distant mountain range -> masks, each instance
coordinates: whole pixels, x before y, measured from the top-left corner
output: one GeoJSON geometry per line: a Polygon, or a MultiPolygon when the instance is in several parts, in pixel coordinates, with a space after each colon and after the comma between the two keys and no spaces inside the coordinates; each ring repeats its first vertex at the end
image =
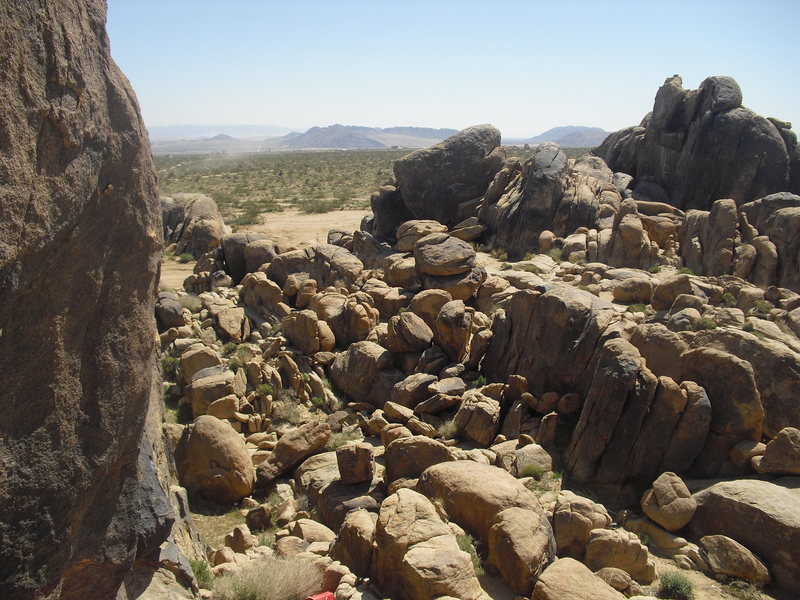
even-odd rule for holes
{"type": "MultiPolygon", "coordinates": [[[[155,154],[205,153],[237,153],[279,151],[331,149],[421,148],[435,144],[457,133],[456,129],[439,129],[419,127],[399,127],[379,128],[336,124],[324,127],[313,127],[302,133],[271,125],[261,126],[244,125],[224,126],[170,126],[149,128],[152,150],[155,154]]],[[[563,126],[554,128],[532,138],[504,139],[504,143],[516,145],[530,144],[535,145],[552,140],[564,147],[593,147],[598,145],[610,134],[599,127],[563,126]]]]}
{"type": "Polygon", "coordinates": [[[395,147],[424,147],[443,140],[458,132],[453,129],[438,129],[415,127],[405,127],[373,128],[335,124],[327,127],[314,127],[300,135],[291,137],[284,142],[285,147],[296,149],[335,148],[349,149],[360,148],[366,149],[395,147]]]}
{"type": "Polygon", "coordinates": [[[598,127],[574,126],[559,126],[551,129],[531,138],[525,139],[524,143],[533,144],[540,144],[549,141],[557,143],[563,147],[593,147],[601,144],[610,133],[598,127]]]}

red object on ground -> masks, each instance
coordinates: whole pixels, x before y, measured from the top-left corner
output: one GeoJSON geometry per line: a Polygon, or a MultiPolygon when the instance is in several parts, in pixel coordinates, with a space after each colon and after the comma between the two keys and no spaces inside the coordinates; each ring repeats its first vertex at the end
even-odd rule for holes
{"type": "Polygon", "coordinates": [[[334,594],[330,592],[325,592],[308,597],[306,600],[334,600],[334,594]]]}

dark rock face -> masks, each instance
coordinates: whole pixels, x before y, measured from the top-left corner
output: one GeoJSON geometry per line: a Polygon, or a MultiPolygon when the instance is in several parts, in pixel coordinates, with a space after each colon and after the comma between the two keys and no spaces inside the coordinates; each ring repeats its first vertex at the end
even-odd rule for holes
{"type": "Polygon", "coordinates": [[[740,205],[774,192],[797,190],[789,186],[798,179],[790,173],[790,164],[797,164],[796,138],[786,124],[759,116],[741,105],[743,92],[731,77],[709,77],[695,90],[684,90],[680,76],[667,79],[656,95],[653,112],[639,126],[621,130],[609,136],[595,151],[595,155],[602,157],[613,171],[621,171],[634,176],[634,189],[641,184],[648,184],[654,189],[662,188],[671,204],[680,208],[709,210],[712,202],[721,198],[732,198],[740,205]]]}
{"type": "MultiPolygon", "coordinates": [[[[397,160],[393,166],[397,185],[405,205],[417,219],[432,219],[448,225],[454,224],[461,220],[458,216],[459,203],[482,197],[499,168],[504,154],[500,148],[501,133],[491,125],[479,125],[464,130],[437,145],[416,151],[397,160]]],[[[387,231],[382,233],[387,233],[392,227],[387,224],[387,231]]]]}
{"type": "Polygon", "coordinates": [[[153,313],[160,243],[160,210],[147,136],[130,85],[111,59],[105,29],[105,2],[96,0],[70,4],[35,1],[4,5],[0,20],[0,36],[4,41],[2,72],[12,76],[0,78],[0,366],[5,401],[0,420],[0,583],[5,598],[113,598],[127,567],[155,541],[139,531],[164,529],[143,523],[139,482],[153,478],[137,471],[143,424],[154,371],[154,326],[153,313]]]}

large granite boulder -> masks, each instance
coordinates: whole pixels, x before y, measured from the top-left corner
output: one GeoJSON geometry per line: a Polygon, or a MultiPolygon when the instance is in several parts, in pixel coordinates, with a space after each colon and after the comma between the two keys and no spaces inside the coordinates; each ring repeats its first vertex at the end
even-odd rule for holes
{"type": "Polygon", "coordinates": [[[695,482],[691,487],[698,505],[696,513],[689,526],[692,533],[696,536],[724,535],[743,545],[764,561],[777,584],[795,594],[800,594],[800,496],[797,492],[798,480],[790,477],[773,481],[739,480],[716,482],[695,482]]]}
{"type": "Polygon", "coordinates": [[[230,229],[226,227],[213,198],[199,193],[183,193],[168,197],[161,198],[161,205],[164,240],[166,244],[176,243],[174,254],[178,255],[188,253],[197,258],[214,248],[219,247],[222,237],[229,233],[230,229]]]}
{"type": "Polygon", "coordinates": [[[154,528],[153,504],[165,496],[157,480],[145,493],[142,489],[148,475],[137,460],[151,384],[156,377],[153,312],[161,242],[160,208],[147,134],[131,86],[112,59],[105,30],[106,3],[100,0],[71,4],[36,1],[4,4],[0,16],[0,36],[4,40],[0,111],[0,289],[0,361],[4,402],[0,423],[0,507],[0,587],[7,598],[59,597],[65,599],[113,597],[135,556],[155,550],[166,536],[154,528]]]}
{"type": "Polygon", "coordinates": [[[488,595],[483,591],[477,578],[469,555],[461,550],[451,529],[441,518],[428,498],[410,489],[401,489],[382,502],[375,530],[375,550],[372,568],[381,589],[392,597],[401,600],[431,600],[445,596],[468,600],[488,600],[488,595]]]}
{"type": "Polygon", "coordinates": [[[710,211],[696,210],[688,211],[678,233],[682,258],[685,265],[696,273],[702,275],[712,275],[733,274],[735,243],[738,233],[737,228],[739,219],[736,204],[733,199],[724,199],[713,202],[710,211]]]}
{"type": "Polygon", "coordinates": [[[545,232],[566,237],[580,227],[596,228],[599,218],[610,215],[620,207],[621,195],[612,183],[613,175],[601,159],[589,156],[581,157],[571,164],[557,144],[548,142],[539,146],[533,156],[521,165],[516,159],[509,159],[495,177],[486,193],[479,215],[494,243],[517,255],[536,250],[544,253],[550,248],[538,238],[545,232]]]}
{"type": "Polygon", "coordinates": [[[542,574],[536,584],[532,600],[623,600],[625,596],[614,589],[580,562],[571,558],[561,558],[552,563],[542,574]]]}
{"type": "Polygon", "coordinates": [[[256,475],[252,462],[245,446],[244,438],[237,433],[228,422],[209,415],[204,415],[197,418],[192,427],[186,429],[175,451],[175,457],[179,480],[190,492],[197,493],[213,501],[223,504],[231,504],[238,501],[252,493],[256,475]]]}
{"type": "Polygon", "coordinates": [[[331,366],[330,373],[331,378],[337,386],[352,399],[357,402],[367,402],[379,407],[389,399],[393,386],[404,379],[404,374],[394,367],[394,360],[390,352],[378,344],[368,341],[361,341],[351,345],[346,351],[338,354],[331,366]]]}
{"type": "Polygon", "coordinates": [[[319,244],[312,247],[307,247],[282,253],[275,257],[269,264],[266,271],[270,279],[276,282],[283,288],[289,276],[295,274],[302,274],[303,278],[315,280],[320,287],[350,285],[359,277],[365,265],[353,254],[340,246],[328,244],[319,244]]]}
{"type": "MultiPolygon", "coordinates": [[[[797,182],[792,189],[793,193],[775,193],[740,206],[740,210],[746,216],[749,223],[762,236],[767,236],[774,245],[777,256],[777,266],[776,281],[768,282],[800,292],[800,195],[797,182]]],[[[800,182],[800,175],[793,172],[793,176],[800,182]]],[[[800,172],[800,162],[796,168],[800,172]]],[[[759,251],[759,260],[763,254],[759,251]]],[[[759,281],[755,281],[759,285],[763,284],[759,281]]]]}
{"type": "Polygon", "coordinates": [[[248,272],[245,251],[246,247],[251,243],[258,240],[267,240],[267,235],[251,232],[239,232],[226,235],[221,239],[221,244],[223,249],[226,272],[231,276],[234,285],[239,284],[248,272]]]}
{"type": "Polygon", "coordinates": [[[653,111],[639,127],[631,127],[612,134],[594,152],[603,159],[613,171],[622,171],[633,176],[634,195],[643,182],[656,189],[673,205],[682,209],[709,210],[713,201],[722,198],[732,198],[738,206],[774,192],[799,191],[790,187],[790,155],[795,152],[796,141],[787,145],[785,138],[794,141],[784,124],[760,116],[742,106],[742,91],[731,77],[708,77],[697,90],[685,90],[678,75],[667,79],[656,95],[653,111]]]}
{"type": "Polygon", "coordinates": [[[398,189],[406,206],[417,219],[432,219],[447,225],[459,222],[458,211],[459,203],[482,197],[501,164],[503,152],[500,148],[501,133],[491,125],[480,125],[465,129],[437,145],[429,148],[418,150],[395,161],[394,171],[398,189]]]}
{"type": "Polygon", "coordinates": [[[555,557],[556,545],[551,526],[535,495],[510,474],[501,468],[469,461],[438,463],[424,470],[416,488],[430,498],[439,498],[450,518],[479,539],[486,545],[489,561],[518,595],[530,595],[537,577],[555,557]]]}

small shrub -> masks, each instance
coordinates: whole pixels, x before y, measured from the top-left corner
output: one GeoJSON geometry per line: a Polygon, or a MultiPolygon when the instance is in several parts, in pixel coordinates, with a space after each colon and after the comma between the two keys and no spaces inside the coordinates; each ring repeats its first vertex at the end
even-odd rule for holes
{"type": "Polygon", "coordinates": [[[457,427],[455,423],[455,418],[450,419],[442,422],[439,426],[437,430],[437,435],[442,438],[447,439],[455,439],[457,436],[457,427]]]}
{"type": "Polygon", "coordinates": [[[527,464],[522,470],[519,475],[521,477],[531,477],[537,481],[541,481],[545,471],[540,465],[536,464],[527,464]]]}
{"type": "Polygon", "coordinates": [[[671,571],[661,575],[657,597],[675,600],[692,600],[694,596],[693,593],[693,586],[690,580],[683,574],[676,571],[671,571]]]}
{"type": "Polygon", "coordinates": [[[769,316],[770,312],[774,307],[769,301],[761,299],[763,300],[755,300],[754,305],[755,313],[759,316],[765,317],[769,316]]]}
{"type": "Polygon", "coordinates": [[[754,325],[752,321],[746,321],[742,327],[742,330],[746,332],[753,332],[754,330],[754,325]]]}
{"type": "Polygon", "coordinates": [[[348,430],[344,429],[340,432],[333,433],[330,437],[326,445],[326,449],[329,451],[335,450],[351,441],[355,441],[363,439],[363,437],[359,430],[357,429],[348,430]]]}
{"type": "Polygon", "coordinates": [[[519,270],[532,273],[537,275],[542,273],[542,269],[534,264],[526,264],[528,265],[523,265],[516,267],[516,270],[519,270]]]}
{"type": "Polygon", "coordinates": [[[512,268],[510,264],[506,262],[505,262],[501,264],[500,269],[502,271],[510,270],[512,268]]]}
{"type": "Polygon", "coordinates": [[[693,327],[693,331],[711,330],[716,329],[717,325],[712,319],[705,317],[701,317],[694,322],[693,327]]]}
{"type": "Polygon", "coordinates": [[[524,262],[525,261],[529,261],[533,259],[535,255],[535,254],[531,252],[527,252],[523,257],[524,262]]]}
{"type": "Polygon", "coordinates": [[[650,540],[649,536],[647,534],[643,533],[637,533],[637,535],[639,539],[641,544],[645,546],[649,546],[650,540]]]}
{"type": "Polygon", "coordinates": [[[182,294],[178,296],[178,301],[182,308],[188,309],[191,313],[199,313],[202,309],[202,303],[198,297],[192,294],[182,294]]]}
{"type": "Polygon", "coordinates": [[[266,557],[257,561],[252,561],[236,572],[215,579],[213,587],[215,600],[262,600],[266,599],[301,600],[319,591],[323,583],[321,570],[313,563],[295,559],[279,559],[271,557],[266,557]]]}
{"type": "Polygon", "coordinates": [[[179,424],[187,424],[192,423],[194,419],[193,412],[191,405],[187,403],[179,404],[176,415],[176,419],[179,424]]]}
{"type": "Polygon", "coordinates": [[[324,398],[322,398],[318,396],[313,396],[310,400],[311,404],[316,408],[320,409],[324,406],[325,402],[324,398]]]}
{"type": "Polygon", "coordinates": [[[562,249],[558,248],[552,248],[548,253],[549,257],[556,262],[561,262],[563,254],[563,253],[562,249]]]}
{"type": "Polygon", "coordinates": [[[696,274],[692,269],[687,267],[684,267],[678,270],[679,275],[680,274],[696,275],[696,274]]]}
{"type": "Polygon", "coordinates": [[[257,538],[260,546],[272,547],[275,542],[275,537],[276,529],[269,529],[264,531],[257,535],[257,538]]]}
{"type": "Polygon", "coordinates": [[[648,305],[641,303],[630,304],[626,309],[626,312],[630,313],[634,313],[639,312],[646,313],[648,309],[648,305]]]}
{"type": "Polygon", "coordinates": [[[725,307],[732,308],[737,306],[737,301],[735,296],[730,292],[725,292],[722,297],[722,303],[725,307]]]}
{"type": "Polygon", "coordinates": [[[183,264],[191,262],[195,260],[193,255],[189,253],[184,253],[179,256],[178,261],[178,262],[183,264]]]}
{"type": "Polygon", "coordinates": [[[563,472],[559,471],[554,471],[550,474],[554,480],[561,480],[563,477],[563,472]]]}
{"type": "Polygon", "coordinates": [[[259,384],[256,388],[256,394],[261,397],[267,396],[269,395],[273,395],[274,391],[273,386],[268,383],[259,384]]]}
{"type": "Polygon", "coordinates": [[[472,383],[472,387],[477,388],[483,387],[484,386],[488,384],[487,378],[483,375],[479,375],[472,383]]]}
{"type": "Polygon", "coordinates": [[[178,358],[165,355],[160,360],[164,380],[169,381],[175,381],[177,377],[177,370],[180,362],[178,358]]]}
{"type": "Polygon", "coordinates": [[[764,597],[756,586],[743,581],[734,580],[723,586],[724,590],[732,596],[741,600],[764,600],[764,597]]]}
{"type": "Polygon", "coordinates": [[[283,421],[298,425],[302,423],[303,419],[300,409],[295,398],[288,394],[284,392],[280,394],[278,399],[273,402],[272,411],[272,416],[274,420],[283,421]]]}
{"type": "Polygon", "coordinates": [[[504,261],[508,260],[508,252],[501,248],[494,248],[489,253],[491,257],[495,259],[500,261],[504,261]]]}
{"type": "Polygon", "coordinates": [[[655,274],[660,273],[661,269],[661,266],[657,265],[652,265],[654,266],[649,267],[648,271],[651,273],[655,274]]]}
{"type": "Polygon", "coordinates": [[[226,358],[234,354],[237,349],[237,345],[233,342],[226,342],[222,347],[222,357],[226,358]]]}
{"type": "Polygon", "coordinates": [[[195,560],[190,560],[190,564],[195,577],[200,588],[209,589],[212,587],[214,579],[213,575],[206,560],[200,559],[195,560]]]}
{"type": "Polygon", "coordinates": [[[470,555],[476,576],[483,576],[485,572],[482,563],[481,559],[477,551],[477,541],[469,534],[466,534],[457,536],[457,542],[460,549],[470,555]]]}

